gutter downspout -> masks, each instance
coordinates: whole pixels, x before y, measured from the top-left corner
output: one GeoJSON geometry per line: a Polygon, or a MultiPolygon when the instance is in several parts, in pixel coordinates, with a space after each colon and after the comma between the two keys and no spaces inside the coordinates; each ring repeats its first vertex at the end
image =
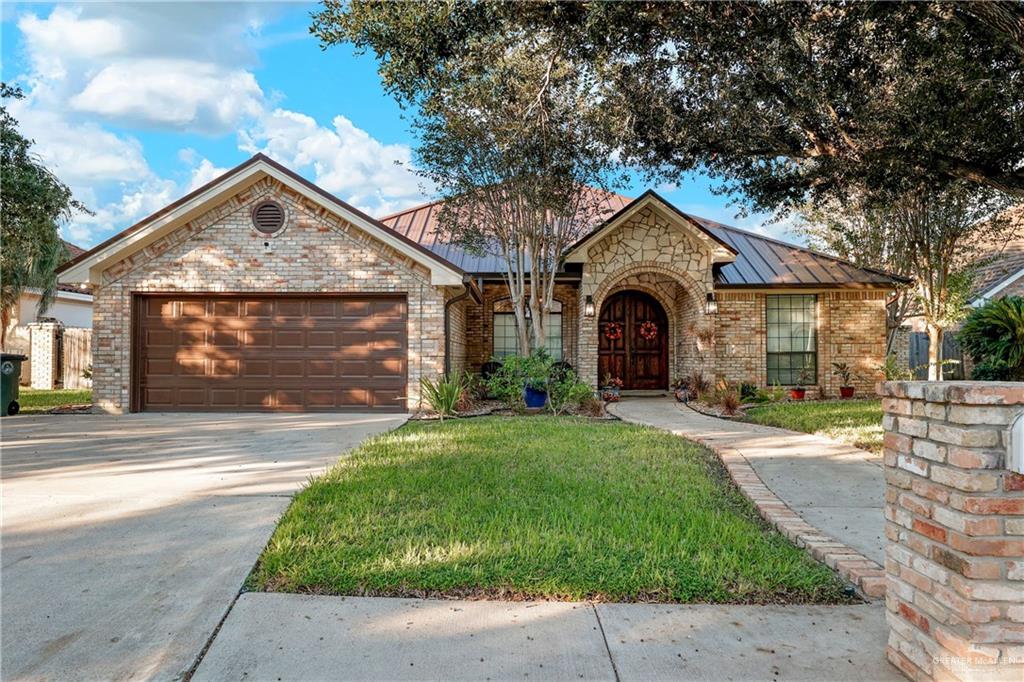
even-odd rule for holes
{"type": "Polygon", "coordinates": [[[450,324],[450,307],[455,304],[472,297],[477,304],[482,303],[482,298],[480,292],[479,284],[472,279],[468,274],[464,278],[464,291],[458,295],[446,301],[444,305],[444,331],[445,349],[444,368],[446,377],[451,373],[451,347],[450,324]]]}

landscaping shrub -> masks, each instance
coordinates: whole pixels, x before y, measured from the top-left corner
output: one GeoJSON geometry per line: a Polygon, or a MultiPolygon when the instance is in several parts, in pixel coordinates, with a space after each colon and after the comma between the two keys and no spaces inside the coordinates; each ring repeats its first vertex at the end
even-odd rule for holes
{"type": "Polygon", "coordinates": [[[460,406],[464,407],[466,399],[466,376],[462,373],[454,373],[446,377],[442,376],[434,380],[427,377],[422,377],[420,383],[422,396],[432,410],[442,418],[455,414],[460,406]]]}
{"type": "Polygon", "coordinates": [[[574,369],[558,371],[553,371],[548,390],[548,406],[552,413],[558,415],[580,409],[586,401],[594,397],[594,392],[590,385],[580,381],[574,369]]]}
{"type": "Polygon", "coordinates": [[[728,389],[722,393],[720,400],[720,404],[726,415],[735,415],[740,405],[740,394],[732,389],[728,389]]]}
{"type": "Polygon", "coordinates": [[[700,400],[702,396],[710,391],[712,387],[711,381],[704,376],[702,372],[697,371],[683,378],[686,387],[690,395],[693,399],[700,400]]]}
{"type": "Polygon", "coordinates": [[[912,378],[912,371],[908,368],[900,368],[897,362],[897,358],[895,354],[887,355],[883,364],[877,368],[882,371],[886,381],[908,380],[912,378]]]}
{"type": "Polygon", "coordinates": [[[962,349],[976,360],[976,365],[972,373],[973,379],[1024,381],[1024,297],[1009,296],[1005,298],[991,301],[973,311],[964,323],[957,337],[962,349]]]}
{"type": "Polygon", "coordinates": [[[746,382],[740,384],[740,397],[743,402],[748,402],[756,399],[758,392],[757,386],[753,383],[746,382]]]}
{"type": "Polygon", "coordinates": [[[536,349],[530,356],[509,356],[503,359],[501,366],[496,369],[486,381],[489,393],[511,410],[518,411],[524,409],[523,391],[527,385],[536,390],[547,391],[552,370],[553,360],[546,349],[536,349]]]}

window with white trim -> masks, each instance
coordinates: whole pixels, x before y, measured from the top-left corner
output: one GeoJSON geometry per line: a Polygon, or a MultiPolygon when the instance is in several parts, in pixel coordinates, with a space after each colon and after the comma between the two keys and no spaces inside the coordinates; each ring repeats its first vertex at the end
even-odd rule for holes
{"type": "MultiPolygon", "coordinates": [[[[499,359],[512,355],[517,355],[519,351],[515,317],[509,299],[503,299],[494,303],[493,322],[493,356],[499,359]]],[[[562,304],[556,300],[552,302],[546,326],[546,341],[545,346],[553,358],[560,361],[563,357],[562,346],[562,304]]],[[[532,320],[527,320],[528,325],[532,325],[532,320]]]]}

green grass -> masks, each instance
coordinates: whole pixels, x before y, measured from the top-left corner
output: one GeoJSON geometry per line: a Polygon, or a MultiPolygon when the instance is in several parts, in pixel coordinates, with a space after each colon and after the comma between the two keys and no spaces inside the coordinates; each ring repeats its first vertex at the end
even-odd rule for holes
{"type": "Polygon", "coordinates": [[[747,419],[756,423],[824,436],[875,453],[881,453],[883,436],[881,403],[878,399],[868,400],[851,400],[817,401],[777,403],[748,410],[746,414],[747,419]]]}
{"type": "Polygon", "coordinates": [[[730,485],[717,458],[707,449],[662,432],[618,423],[552,417],[484,418],[413,424],[370,440],[298,494],[280,522],[248,583],[252,589],[353,595],[436,596],[631,601],[767,603],[843,601],[842,586],[834,575],[761,521],[746,498],[730,485]]]}
{"type": "Polygon", "coordinates": [[[92,402],[92,391],[88,389],[73,389],[43,390],[20,387],[18,400],[20,407],[20,413],[25,414],[40,413],[45,412],[53,408],[75,404],[87,404],[92,402]]]}

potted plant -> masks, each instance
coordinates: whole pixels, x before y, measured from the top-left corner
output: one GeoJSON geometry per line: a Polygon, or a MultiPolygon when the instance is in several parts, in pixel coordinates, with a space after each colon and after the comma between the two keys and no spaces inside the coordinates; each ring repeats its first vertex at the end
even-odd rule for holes
{"type": "Polygon", "coordinates": [[[794,400],[804,400],[806,393],[806,385],[814,380],[814,376],[809,367],[803,367],[797,378],[797,384],[789,389],[790,397],[794,400]]]}
{"type": "Polygon", "coordinates": [[[617,377],[613,377],[610,373],[606,373],[602,383],[602,397],[605,402],[619,402],[621,390],[624,384],[623,380],[617,377]]]}
{"type": "Polygon", "coordinates": [[[523,398],[527,409],[542,409],[547,402],[548,384],[551,375],[552,359],[545,349],[541,348],[535,351],[528,357],[522,359],[521,370],[524,389],[523,398]]]}
{"type": "Polygon", "coordinates": [[[684,403],[688,402],[689,396],[688,383],[687,378],[681,377],[676,379],[671,383],[670,388],[672,389],[675,399],[679,402],[684,403]]]}
{"type": "Polygon", "coordinates": [[[833,370],[832,374],[840,379],[840,394],[841,398],[846,399],[852,398],[855,392],[855,388],[852,384],[853,380],[856,376],[847,363],[843,362],[832,362],[833,370]]]}

